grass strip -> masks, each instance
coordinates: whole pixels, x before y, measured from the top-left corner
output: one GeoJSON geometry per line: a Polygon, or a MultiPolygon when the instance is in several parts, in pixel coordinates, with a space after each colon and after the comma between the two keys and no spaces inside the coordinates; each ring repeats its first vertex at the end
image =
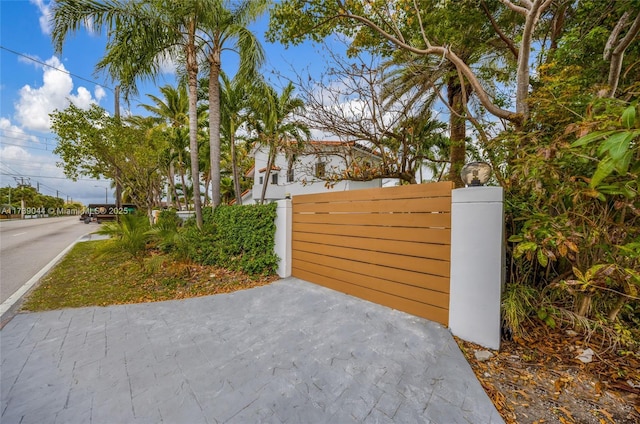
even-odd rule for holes
{"type": "Polygon", "coordinates": [[[22,310],[34,312],[67,308],[150,302],[160,301],[225,293],[267,284],[277,279],[277,276],[251,277],[242,273],[209,266],[205,266],[177,260],[169,255],[153,252],[140,259],[133,259],[124,252],[104,254],[107,240],[79,242],[51,272],[43,278],[37,288],[30,293],[22,306],[22,310]]]}

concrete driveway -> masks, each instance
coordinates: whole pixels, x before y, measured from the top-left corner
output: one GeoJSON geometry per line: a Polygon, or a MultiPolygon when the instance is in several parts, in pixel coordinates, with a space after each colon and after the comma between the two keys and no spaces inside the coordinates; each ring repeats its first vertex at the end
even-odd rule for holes
{"type": "Polygon", "coordinates": [[[478,382],[446,327],[290,277],[265,286],[230,294],[168,302],[72,309],[40,313],[19,314],[0,331],[1,375],[1,423],[19,423],[353,423],[499,423],[503,421],[478,382]]]}

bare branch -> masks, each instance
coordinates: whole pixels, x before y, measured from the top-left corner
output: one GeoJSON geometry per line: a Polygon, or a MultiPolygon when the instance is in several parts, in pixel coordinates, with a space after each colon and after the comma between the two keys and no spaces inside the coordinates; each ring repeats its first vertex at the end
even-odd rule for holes
{"type": "Polygon", "coordinates": [[[424,28],[424,26],[420,12],[420,10],[417,3],[417,0],[413,0],[414,5],[414,9],[415,9],[419,24],[421,34],[424,42],[427,47],[431,47],[431,43],[426,35],[424,28]]]}
{"type": "Polygon", "coordinates": [[[604,57],[610,57],[610,66],[607,84],[608,88],[600,93],[600,95],[613,98],[616,92],[622,70],[623,59],[625,50],[637,36],[640,31],[640,12],[636,17],[627,33],[619,42],[618,39],[624,25],[628,20],[628,12],[625,12],[612,31],[605,47],[604,57]]]}
{"type": "MultiPolygon", "coordinates": [[[[425,49],[420,49],[415,47],[400,40],[387,32],[370,20],[362,16],[352,14],[348,12],[335,17],[354,20],[363,24],[374,30],[384,38],[403,49],[418,55],[434,55],[443,56],[453,63],[466,77],[482,104],[486,108],[488,112],[499,118],[505,119],[518,125],[522,123],[524,119],[523,115],[518,111],[516,113],[497,107],[491,100],[473,71],[464,61],[446,46],[431,46],[425,49]]],[[[527,73],[527,87],[528,85],[528,71],[527,73]]]]}
{"type": "Polygon", "coordinates": [[[615,26],[610,35],[605,45],[603,53],[603,58],[605,61],[609,61],[614,47],[618,42],[618,38],[621,31],[624,26],[627,22],[630,14],[627,10],[618,21],[615,26]]]}
{"type": "Polygon", "coordinates": [[[631,43],[636,37],[640,31],[640,12],[636,17],[632,25],[627,34],[620,42],[612,54],[620,54],[624,52],[624,51],[631,43]]]}
{"type": "Polygon", "coordinates": [[[526,7],[519,6],[515,4],[508,0],[499,0],[500,2],[513,11],[522,15],[526,16],[531,8],[533,7],[533,4],[528,0],[522,0],[522,3],[524,3],[526,7]]]}
{"type": "Polygon", "coordinates": [[[518,49],[515,45],[512,40],[507,37],[501,30],[498,26],[497,23],[490,12],[484,0],[481,1],[481,6],[485,14],[490,21],[492,27],[501,40],[505,43],[516,59],[517,59],[519,54],[518,49]]]}

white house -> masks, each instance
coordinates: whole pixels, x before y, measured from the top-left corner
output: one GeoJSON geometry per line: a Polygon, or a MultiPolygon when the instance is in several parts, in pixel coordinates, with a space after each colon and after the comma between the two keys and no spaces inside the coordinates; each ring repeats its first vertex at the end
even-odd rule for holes
{"type": "MultiPolygon", "coordinates": [[[[265,197],[265,202],[270,202],[301,194],[306,194],[330,191],[341,191],[380,187],[383,185],[381,178],[375,178],[365,181],[356,181],[345,179],[346,174],[370,177],[367,173],[373,164],[381,160],[366,147],[353,142],[329,141],[311,141],[305,143],[303,149],[295,149],[287,153],[286,149],[278,152],[270,172],[265,197]],[[327,183],[327,177],[333,181],[327,183]]],[[[257,145],[252,152],[255,159],[254,167],[246,173],[246,177],[253,178],[254,182],[252,189],[243,196],[243,204],[249,204],[261,198],[263,187],[267,172],[268,146],[257,145]]]]}

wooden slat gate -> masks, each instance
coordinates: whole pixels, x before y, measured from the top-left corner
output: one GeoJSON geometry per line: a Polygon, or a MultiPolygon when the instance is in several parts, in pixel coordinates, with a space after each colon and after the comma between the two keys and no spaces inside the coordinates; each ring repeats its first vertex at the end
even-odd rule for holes
{"type": "Polygon", "coordinates": [[[292,247],[292,275],[299,278],[415,315],[448,325],[451,223],[451,200],[452,182],[438,183],[293,196],[292,247]]]}

